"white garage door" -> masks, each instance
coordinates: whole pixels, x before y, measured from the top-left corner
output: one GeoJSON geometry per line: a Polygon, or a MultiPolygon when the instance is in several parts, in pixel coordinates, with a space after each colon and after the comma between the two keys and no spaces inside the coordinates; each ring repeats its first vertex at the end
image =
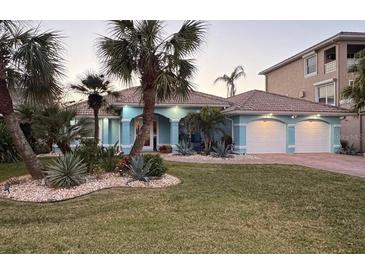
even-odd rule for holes
{"type": "Polygon", "coordinates": [[[247,153],[284,153],[286,145],[285,136],[285,124],[275,121],[261,120],[263,121],[258,121],[252,122],[247,125],[247,153]]]}
{"type": "Polygon", "coordinates": [[[328,124],[324,122],[318,121],[305,121],[296,124],[295,129],[295,152],[301,153],[320,152],[330,152],[330,131],[329,133],[330,128],[328,124]]]}

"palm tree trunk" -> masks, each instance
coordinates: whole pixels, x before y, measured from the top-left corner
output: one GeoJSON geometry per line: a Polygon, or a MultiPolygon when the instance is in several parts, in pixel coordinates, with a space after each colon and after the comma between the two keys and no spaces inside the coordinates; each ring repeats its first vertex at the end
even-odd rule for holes
{"type": "Polygon", "coordinates": [[[138,154],[142,151],[145,141],[149,138],[149,133],[151,126],[153,122],[154,113],[156,97],[156,91],[152,89],[142,91],[143,93],[143,99],[144,105],[143,114],[142,118],[143,124],[140,131],[138,133],[132,148],[130,152],[130,156],[134,156],[138,154]]]}
{"type": "Polygon", "coordinates": [[[39,160],[36,156],[26,139],[19,125],[18,119],[14,111],[13,106],[12,100],[9,93],[6,82],[4,78],[0,79],[0,112],[3,116],[5,124],[8,130],[14,144],[18,152],[21,156],[25,164],[28,171],[33,179],[39,179],[44,177],[42,170],[42,166],[39,160]]]}
{"type": "Polygon", "coordinates": [[[95,108],[93,109],[94,113],[94,138],[97,143],[99,142],[99,117],[98,112],[99,114],[99,108],[95,108]]]}

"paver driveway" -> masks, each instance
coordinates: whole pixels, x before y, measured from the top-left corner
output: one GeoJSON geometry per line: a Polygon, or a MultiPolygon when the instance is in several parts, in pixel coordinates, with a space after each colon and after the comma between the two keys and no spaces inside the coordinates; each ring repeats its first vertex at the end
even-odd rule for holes
{"type": "Polygon", "coordinates": [[[319,153],[317,154],[264,154],[256,155],[258,159],[255,161],[259,160],[263,163],[293,164],[314,168],[357,176],[365,178],[365,157],[355,156],[343,155],[327,153],[319,153]]]}
{"type": "Polygon", "coordinates": [[[365,157],[343,155],[328,153],[316,153],[314,154],[258,154],[241,156],[236,156],[232,159],[226,159],[196,156],[177,156],[162,154],[162,155],[166,160],[188,162],[195,162],[219,164],[291,164],[298,165],[346,174],[365,178],[365,157]]]}

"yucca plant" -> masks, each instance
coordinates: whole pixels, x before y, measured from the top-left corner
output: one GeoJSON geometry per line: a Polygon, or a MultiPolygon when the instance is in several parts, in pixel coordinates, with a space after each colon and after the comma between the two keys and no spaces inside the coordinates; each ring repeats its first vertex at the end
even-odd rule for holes
{"type": "Polygon", "coordinates": [[[212,147],[213,151],[212,155],[215,157],[226,158],[230,157],[231,149],[231,145],[228,145],[226,146],[224,141],[220,142],[219,142],[214,146],[212,147]]]}
{"type": "Polygon", "coordinates": [[[87,172],[87,165],[76,155],[72,153],[66,153],[66,154],[56,159],[51,163],[47,167],[46,173],[46,177],[49,181],[52,186],[57,187],[64,187],[66,188],[79,185],[84,182],[84,178],[87,172]]]}
{"type": "Polygon", "coordinates": [[[181,140],[179,144],[176,144],[176,146],[177,154],[185,156],[194,154],[196,152],[193,149],[191,144],[189,144],[189,142],[185,140],[181,140]]]}
{"type": "Polygon", "coordinates": [[[137,155],[131,158],[131,162],[129,166],[129,169],[131,177],[136,180],[148,182],[148,174],[150,173],[152,164],[151,161],[145,161],[145,159],[143,155],[137,155]]]}

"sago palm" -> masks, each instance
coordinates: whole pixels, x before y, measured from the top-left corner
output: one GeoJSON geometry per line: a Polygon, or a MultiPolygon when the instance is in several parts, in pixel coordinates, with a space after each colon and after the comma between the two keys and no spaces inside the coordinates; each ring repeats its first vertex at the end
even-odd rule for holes
{"type": "Polygon", "coordinates": [[[193,90],[191,79],[196,69],[194,62],[191,58],[197,51],[203,43],[206,31],[206,23],[199,21],[188,21],[184,22],[179,31],[168,36],[164,36],[164,22],[153,20],[138,21],[122,20],[120,21],[110,21],[110,37],[102,36],[98,43],[98,49],[99,55],[105,67],[107,74],[122,80],[127,84],[131,83],[134,75],[139,78],[140,86],[139,90],[142,94],[141,99],[144,104],[143,115],[143,124],[141,129],[137,135],[130,153],[132,155],[140,153],[147,138],[150,127],[152,123],[156,101],[162,101],[169,98],[184,99],[188,97],[193,90]]]}
{"type": "Polygon", "coordinates": [[[236,93],[236,88],[235,81],[242,77],[246,77],[246,75],[243,67],[241,66],[237,66],[230,75],[224,74],[224,75],[217,78],[214,82],[215,85],[218,82],[222,82],[226,83],[227,89],[227,97],[230,97],[235,95],[236,93]]]}
{"type": "Polygon", "coordinates": [[[72,89],[88,96],[88,104],[89,108],[93,109],[94,119],[94,137],[96,141],[99,141],[99,111],[102,106],[105,102],[103,95],[105,94],[109,94],[112,92],[110,86],[110,81],[106,80],[103,74],[99,74],[88,72],[84,76],[80,78],[80,84],[71,85],[71,89],[72,89]]]}
{"type": "Polygon", "coordinates": [[[11,93],[18,93],[23,101],[34,103],[38,102],[47,103],[55,99],[61,94],[61,89],[59,83],[59,77],[63,75],[63,65],[61,36],[56,32],[40,32],[36,29],[26,28],[18,22],[0,20],[0,112],[3,116],[4,121],[14,144],[21,157],[25,163],[27,169],[33,178],[42,178],[44,175],[42,171],[41,164],[32,150],[20,128],[17,116],[14,111],[13,102],[11,93]]]}
{"type": "Polygon", "coordinates": [[[345,88],[342,93],[342,97],[346,99],[350,99],[352,102],[354,111],[360,112],[365,106],[365,50],[362,50],[355,55],[356,60],[356,64],[354,68],[352,68],[353,72],[354,72],[358,73],[352,85],[345,88]]]}

